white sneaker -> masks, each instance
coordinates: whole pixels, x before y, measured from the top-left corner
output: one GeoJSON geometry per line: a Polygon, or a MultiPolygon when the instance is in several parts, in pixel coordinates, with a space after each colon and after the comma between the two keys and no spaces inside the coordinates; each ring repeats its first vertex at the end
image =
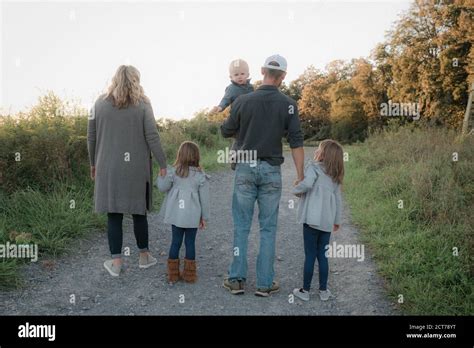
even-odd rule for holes
{"type": "Polygon", "coordinates": [[[331,298],[332,296],[331,292],[327,289],[328,290],[319,290],[319,294],[320,298],[322,301],[326,301],[329,300],[330,296],[331,298]]]}
{"type": "Polygon", "coordinates": [[[113,260],[108,260],[104,262],[104,266],[109,273],[111,275],[115,277],[119,276],[121,269],[121,264],[120,266],[116,266],[113,264],[113,260]]]}
{"type": "Polygon", "coordinates": [[[148,268],[156,264],[157,263],[157,259],[153,257],[150,253],[147,253],[146,256],[142,257],[144,256],[140,255],[139,260],[139,268],[146,269],[144,268],[148,268]]]}
{"type": "Polygon", "coordinates": [[[309,301],[310,295],[309,297],[309,292],[304,290],[301,288],[295,288],[293,291],[293,295],[298,298],[304,301],[309,301]]]}

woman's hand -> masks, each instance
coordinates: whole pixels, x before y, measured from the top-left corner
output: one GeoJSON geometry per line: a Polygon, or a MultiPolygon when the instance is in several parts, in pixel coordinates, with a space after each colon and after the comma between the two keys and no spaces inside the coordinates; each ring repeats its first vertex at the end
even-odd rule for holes
{"type": "Polygon", "coordinates": [[[95,180],[95,166],[91,166],[90,169],[90,176],[92,180],[95,180]]]}
{"type": "Polygon", "coordinates": [[[201,218],[200,221],[199,225],[199,229],[206,229],[206,221],[201,218]]]}
{"type": "Polygon", "coordinates": [[[304,180],[304,177],[303,177],[296,179],[293,184],[295,186],[297,186],[300,182],[304,180]]]}

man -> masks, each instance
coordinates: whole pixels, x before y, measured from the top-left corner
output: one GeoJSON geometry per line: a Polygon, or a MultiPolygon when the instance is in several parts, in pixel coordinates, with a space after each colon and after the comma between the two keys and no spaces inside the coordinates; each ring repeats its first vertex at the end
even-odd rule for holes
{"type": "Polygon", "coordinates": [[[238,158],[235,176],[232,209],[234,225],[233,260],[223,286],[233,294],[243,294],[247,273],[247,247],[254,209],[256,200],[259,207],[260,247],[257,262],[257,290],[254,295],[265,297],[279,291],[279,284],[274,279],[274,268],[275,246],[279,204],[282,186],[280,165],[285,161],[282,152],[282,137],[286,135],[291,150],[297,173],[297,182],[303,179],[304,154],[303,139],[296,102],[283,94],[278,89],[285,78],[287,69],[287,60],[278,54],[267,58],[261,70],[264,77],[261,87],[254,92],[240,96],[233,103],[230,115],[221,127],[221,132],[224,137],[237,136],[236,143],[241,153],[257,153],[257,162],[254,158],[251,163],[242,163],[242,158],[238,158]]]}

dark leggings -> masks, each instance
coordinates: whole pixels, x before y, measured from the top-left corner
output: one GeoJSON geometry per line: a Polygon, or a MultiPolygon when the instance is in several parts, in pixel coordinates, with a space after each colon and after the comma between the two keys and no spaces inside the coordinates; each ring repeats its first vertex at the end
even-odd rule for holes
{"type": "Polygon", "coordinates": [[[319,290],[327,290],[328,270],[329,272],[328,261],[325,254],[326,250],[325,248],[329,243],[331,233],[315,229],[306,224],[303,225],[304,248],[305,252],[304,273],[304,282],[303,289],[309,292],[314,270],[314,264],[316,259],[318,259],[319,271],[319,290]]]}
{"type": "MultiPolygon", "coordinates": [[[[108,213],[108,238],[110,251],[112,255],[112,258],[120,258],[122,254],[123,233],[122,228],[123,213],[108,213]]],[[[148,251],[148,230],[147,215],[140,215],[132,214],[134,231],[138,249],[142,252],[148,251]]]]}
{"type": "Polygon", "coordinates": [[[197,228],[183,228],[172,225],[172,241],[169,253],[169,259],[179,259],[179,252],[184,236],[185,244],[185,258],[189,260],[195,260],[195,241],[197,230],[197,228]]]}

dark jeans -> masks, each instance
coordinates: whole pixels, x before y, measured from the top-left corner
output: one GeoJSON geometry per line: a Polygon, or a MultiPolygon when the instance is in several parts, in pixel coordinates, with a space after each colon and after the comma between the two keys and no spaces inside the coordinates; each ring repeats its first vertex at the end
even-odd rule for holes
{"type": "Polygon", "coordinates": [[[197,230],[197,228],[183,228],[172,225],[172,241],[169,253],[169,259],[179,259],[179,251],[183,241],[183,236],[185,243],[185,258],[189,260],[195,260],[195,241],[197,230]]]}
{"type": "MultiPolygon", "coordinates": [[[[112,255],[112,258],[120,258],[122,253],[123,234],[122,227],[123,213],[108,213],[108,238],[110,251],[112,255]]],[[[138,248],[142,252],[148,251],[148,230],[147,215],[138,215],[132,214],[133,222],[134,232],[138,248]]]]}
{"type": "Polygon", "coordinates": [[[303,289],[309,292],[314,271],[314,264],[316,259],[318,259],[319,271],[319,290],[327,290],[328,270],[329,272],[328,261],[325,254],[326,250],[325,248],[329,243],[331,233],[315,229],[306,224],[303,225],[304,248],[305,252],[304,273],[304,282],[303,289]]]}

